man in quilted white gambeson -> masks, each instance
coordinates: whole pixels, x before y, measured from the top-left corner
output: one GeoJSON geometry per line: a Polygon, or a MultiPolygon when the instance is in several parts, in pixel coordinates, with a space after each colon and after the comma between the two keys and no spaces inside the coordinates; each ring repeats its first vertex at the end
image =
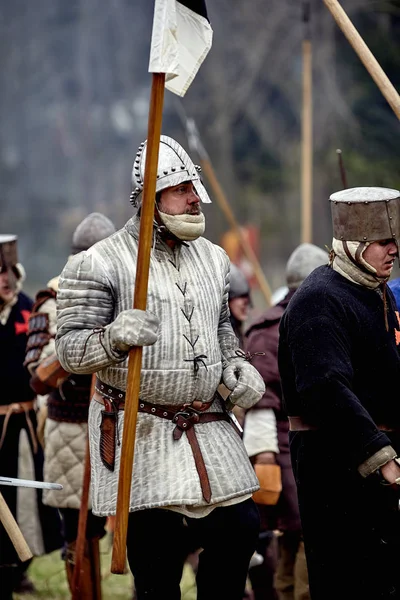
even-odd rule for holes
{"type": "Polygon", "coordinates": [[[146,150],[146,141],[140,145],[133,165],[131,202],[139,209],[121,230],[69,260],[61,275],[57,300],[58,325],[56,343],[59,360],[66,370],[76,373],[96,373],[97,381],[89,412],[89,426],[93,512],[98,515],[115,515],[116,509],[125,395],[129,349],[143,345],[139,408],[130,501],[127,552],[138,600],[179,599],[182,570],[187,551],[187,533],[196,538],[201,549],[197,579],[197,599],[204,600],[225,598],[242,600],[249,562],[255,548],[259,526],[258,512],[251,496],[260,487],[242,441],[229,416],[229,408],[236,404],[248,408],[259,400],[264,390],[264,383],[258,372],[245,358],[230,324],[228,302],[230,262],[225,250],[203,238],[205,221],[200,202],[211,202],[195,166],[183,148],[173,139],[161,135],[157,176],[153,235],[146,311],[132,309],[135,281],[146,150]],[[227,404],[216,393],[221,381],[232,391],[227,404]]]}

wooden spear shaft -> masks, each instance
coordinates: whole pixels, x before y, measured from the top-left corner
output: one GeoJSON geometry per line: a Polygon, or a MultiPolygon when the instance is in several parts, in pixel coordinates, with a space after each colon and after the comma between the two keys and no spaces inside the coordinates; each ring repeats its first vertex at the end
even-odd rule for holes
{"type": "Polygon", "coordinates": [[[234,232],[239,243],[247,258],[253,267],[253,271],[268,306],[270,306],[272,296],[270,287],[266,279],[256,256],[252,248],[237,222],[227,199],[218,180],[210,160],[201,140],[194,120],[187,117],[183,108],[179,103],[179,112],[186,128],[189,146],[192,151],[198,154],[202,169],[206,176],[220,207],[227,219],[234,232]]]}
{"type": "Polygon", "coordinates": [[[303,46],[303,72],[302,77],[303,81],[302,102],[302,142],[301,165],[302,163],[301,176],[302,205],[301,212],[301,239],[303,243],[312,243],[312,179],[313,163],[312,156],[313,152],[312,135],[312,47],[310,39],[305,39],[302,44],[303,46]]]}
{"type": "Polygon", "coordinates": [[[396,115],[400,120],[400,96],[369,49],[345,12],[337,0],[324,0],[325,4],[331,13],[340,28],[350,43],[362,62],[396,115]]]}
{"type": "Polygon", "coordinates": [[[235,233],[242,248],[247,258],[252,265],[255,276],[259,284],[266,301],[268,307],[271,305],[271,290],[262,270],[255,254],[251,246],[238,225],[230,206],[222,189],[218,181],[210,161],[203,158],[200,160],[202,169],[206,176],[213,190],[219,204],[222,210],[235,233]]]}
{"type": "Polygon", "coordinates": [[[17,523],[2,494],[0,492],[0,520],[10,538],[11,541],[21,561],[24,562],[31,559],[33,555],[17,523]]]}
{"type": "Polygon", "coordinates": [[[338,158],[339,168],[342,184],[344,189],[348,188],[347,179],[346,173],[343,160],[342,153],[341,149],[337,149],[336,151],[338,158]]]}
{"type": "MultiPolygon", "coordinates": [[[[158,158],[161,132],[165,79],[165,73],[153,73],[148,124],[148,130],[143,197],[141,212],[136,277],[133,308],[146,310],[151,247],[152,239],[158,158]]],[[[126,559],[126,546],[134,452],[140,385],[140,378],[142,358],[142,347],[138,346],[131,349],[129,355],[123,431],[119,476],[115,526],[111,568],[111,572],[117,574],[124,574],[126,559]]]]}
{"type": "MultiPolygon", "coordinates": [[[[81,597],[80,584],[82,572],[82,568],[86,539],[86,532],[89,501],[90,479],[90,459],[89,438],[87,434],[85,456],[85,460],[80,509],[78,524],[78,528],[75,551],[75,562],[72,587],[72,596],[73,600],[79,600],[81,597]]],[[[96,376],[92,375],[90,394],[90,400],[94,394],[96,376]]]]}

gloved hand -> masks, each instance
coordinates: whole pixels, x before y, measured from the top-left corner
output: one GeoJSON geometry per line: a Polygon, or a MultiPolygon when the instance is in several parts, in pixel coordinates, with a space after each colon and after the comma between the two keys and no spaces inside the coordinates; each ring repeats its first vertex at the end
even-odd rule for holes
{"type": "Polygon", "coordinates": [[[154,344],[158,338],[159,321],[158,317],[148,311],[144,311],[139,309],[130,309],[121,312],[109,326],[107,333],[111,348],[115,352],[128,352],[134,346],[145,346],[154,344]]]}
{"type": "Polygon", "coordinates": [[[230,361],[228,365],[223,369],[222,378],[224,385],[232,391],[227,401],[246,409],[254,405],[262,396],[265,390],[265,384],[259,372],[247,361],[241,358],[235,358],[230,361]]]}

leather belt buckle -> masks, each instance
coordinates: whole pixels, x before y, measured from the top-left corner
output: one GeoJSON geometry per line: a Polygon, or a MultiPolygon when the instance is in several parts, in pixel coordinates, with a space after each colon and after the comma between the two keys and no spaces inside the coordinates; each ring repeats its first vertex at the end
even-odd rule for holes
{"type": "Polygon", "coordinates": [[[173,433],[173,436],[175,440],[179,439],[184,431],[192,428],[194,424],[198,423],[200,419],[199,415],[197,411],[188,407],[186,410],[178,411],[174,416],[172,420],[176,426],[173,433]]]}

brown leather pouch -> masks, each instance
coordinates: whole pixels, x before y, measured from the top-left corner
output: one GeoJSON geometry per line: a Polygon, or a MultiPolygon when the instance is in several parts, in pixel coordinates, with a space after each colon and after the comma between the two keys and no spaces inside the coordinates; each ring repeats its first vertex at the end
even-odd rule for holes
{"type": "Polygon", "coordinates": [[[253,493],[253,499],[256,503],[266,505],[275,505],[278,501],[282,489],[281,470],[280,466],[276,464],[255,464],[254,467],[260,485],[260,489],[253,493]]]}
{"type": "Polygon", "coordinates": [[[40,363],[37,368],[34,375],[31,380],[30,385],[37,393],[42,394],[49,393],[51,389],[58,388],[67,378],[71,374],[64,370],[59,361],[55,353],[51,355],[40,363]]]}
{"type": "Polygon", "coordinates": [[[110,412],[105,410],[101,411],[100,440],[100,457],[105,467],[110,471],[114,471],[115,461],[116,439],[117,417],[117,412],[115,411],[110,412]]]}

